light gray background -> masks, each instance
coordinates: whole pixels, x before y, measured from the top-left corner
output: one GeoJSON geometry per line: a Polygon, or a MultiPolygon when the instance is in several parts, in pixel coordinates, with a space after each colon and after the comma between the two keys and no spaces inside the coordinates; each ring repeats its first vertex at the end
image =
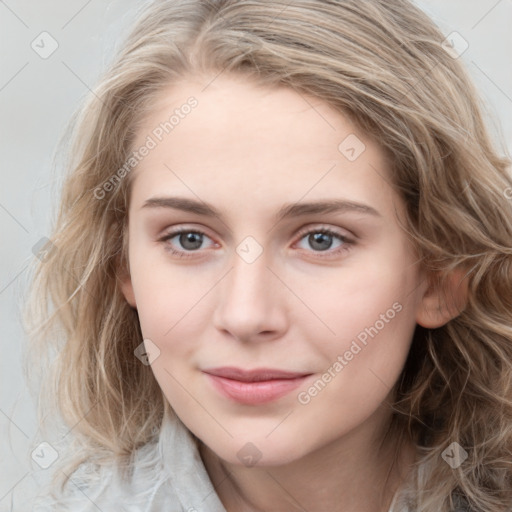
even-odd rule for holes
{"type": "MultiPolygon", "coordinates": [[[[111,58],[116,42],[133,18],[135,9],[142,3],[136,0],[76,0],[72,1],[56,0],[37,1],[21,0],[0,1],[1,63],[0,67],[1,149],[0,224],[1,228],[0,257],[1,386],[0,391],[0,508],[10,501],[11,492],[30,481],[32,472],[44,471],[31,462],[32,439],[37,429],[34,404],[27,391],[21,372],[21,348],[25,338],[20,322],[19,308],[26,285],[26,266],[33,256],[32,248],[43,236],[49,236],[53,202],[58,197],[60,181],[55,180],[50,168],[57,142],[78,102],[88,93],[111,58]],[[30,43],[46,30],[58,43],[58,49],[49,57],[43,60],[32,48],[30,43]]],[[[461,56],[487,104],[491,129],[499,144],[503,141],[512,153],[512,32],[512,0],[423,0],[416,2],[432,17],[446,35],[456,30],[469,44],[467,51],[461,56]]]]}

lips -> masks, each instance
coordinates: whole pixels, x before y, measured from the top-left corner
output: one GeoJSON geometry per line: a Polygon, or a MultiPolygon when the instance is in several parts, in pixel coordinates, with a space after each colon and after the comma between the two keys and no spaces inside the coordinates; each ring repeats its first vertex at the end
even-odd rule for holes
{"type": "Polygon", "coordinates": [[[234,367],[218,367],[220,368],[205,369],[204,372],[213,375],[239,381],[244,382],[254,382],[281,379],[293,379],[298,377],[302,377],[309,374],[305,373],[293,372],[276,369],[264,368],[258,368],[249,370],[245,370],[234,367]]]}
{"type": "Polygon", "coordinates": [[[300,386],[311,374],[293,372],[275,369],[261,368],[247,370],[231,367],[224,367],[202,370],[215,390],[220,393],[222,397],[227,398],[240,404],[251,405],[256,405],[278,400],[300,386]]]}

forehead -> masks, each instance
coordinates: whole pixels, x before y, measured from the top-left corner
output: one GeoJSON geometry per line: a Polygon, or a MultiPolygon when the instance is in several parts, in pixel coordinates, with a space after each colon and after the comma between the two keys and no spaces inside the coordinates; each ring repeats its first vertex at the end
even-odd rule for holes
{"type": "Polygon", "coordinates": [[[393,200],[393,192],[389,184],[388,161],[384,152],[375,141],[362,132],[346,117],[318,98],[305,95],[287,87],[271,88],[259,86],[241,77],[222,75],[214,79],[191,78],[162,90],[155,99],[151,111],[139,128],[134,146],[135,150],[143,146],[149,137],[155,145],[132,171],[132,200],[139,204],[151,194],[180,191],[212,202],[227,201],[233,205],[239,200],[241,207],[282,203],[282,199],[297,200],[307,195],[308,200],[337,196],[379,204],[381,209],[393,200]]]}

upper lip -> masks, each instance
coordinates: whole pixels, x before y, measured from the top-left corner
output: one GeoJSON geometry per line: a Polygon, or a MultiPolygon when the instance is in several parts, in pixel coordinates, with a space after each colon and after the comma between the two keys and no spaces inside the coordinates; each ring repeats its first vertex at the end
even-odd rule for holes
{"type": "Polygon", "coordinates": [[[245,382],[263,381],[277,379],[291,379],[308,375],[308,373],[300,372],[294,372],[277,369],[267,368],[258,368],[246,370],[234,367],[219,367],[204,369],[202,371],[209,374],[222,377],[245,382]]]}

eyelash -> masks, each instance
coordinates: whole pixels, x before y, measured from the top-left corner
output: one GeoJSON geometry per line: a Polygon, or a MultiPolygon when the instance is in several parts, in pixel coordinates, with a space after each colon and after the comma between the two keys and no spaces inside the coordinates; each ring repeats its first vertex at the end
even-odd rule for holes
{"type": "MultiPolygon", "coordinates": [[[[322,258],[331,258],[337,256],[350,250],[355,242],[351,240],[347,237],[331,229],[324,227],[306,230],[299,232],[298,236],[300,236],[299,241],[306,237],[307,235],[319,233],[331,236],[340,240],[344,245],[333,251],[311,251],[317,253],[322,258]],[[328,256],[325,255],[321,253],[328,253],[328,256]]],[[[191,233],[203,235],[209,238],[204,232],[198,230],[183,228],[179,228],[167,234],[158,240],[166,246],[165,249],[174,256],[181,258],[191,258],[193,253],[197,252],[200,250],[190,251],[180,251],[173,248],[167,243],[169,240],[183,233],[191,233]]]]}

